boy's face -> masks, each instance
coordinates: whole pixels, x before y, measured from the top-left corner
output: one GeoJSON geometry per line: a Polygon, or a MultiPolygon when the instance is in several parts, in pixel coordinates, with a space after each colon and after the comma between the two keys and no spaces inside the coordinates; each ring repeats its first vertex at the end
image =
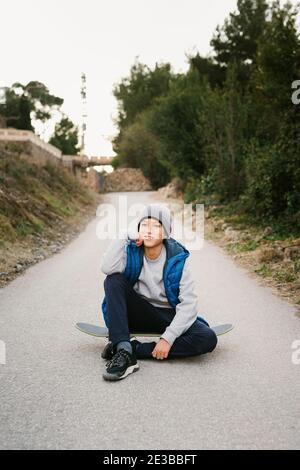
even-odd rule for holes
{"type": "Polygon", "coordinates": [[[153,247],[158,245],[162,243],[164,238],[165,238],[165,234],[164,229],[162,225],[157,219],[152,218],[148,218],[142,220],[140,224],[139,231],[140,235],[143,239],[143,242],[146,247],[153,247]]]}

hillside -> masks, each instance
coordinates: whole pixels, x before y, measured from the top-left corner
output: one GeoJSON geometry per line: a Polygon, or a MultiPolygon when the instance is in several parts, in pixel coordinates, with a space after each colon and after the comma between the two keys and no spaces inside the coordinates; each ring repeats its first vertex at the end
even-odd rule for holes
{"type": "Polygon", "coordinates": [[[63,245],[82,229],[95,212],[97,206],[101,200],[101,195],[92,191],[77,180],[66,170],[49,163],[41,167],[29,161],[20,154],[20,147],[10,143],[0,143],[0,286],[4,285],[30,265],[61,249],[63,245]]]}

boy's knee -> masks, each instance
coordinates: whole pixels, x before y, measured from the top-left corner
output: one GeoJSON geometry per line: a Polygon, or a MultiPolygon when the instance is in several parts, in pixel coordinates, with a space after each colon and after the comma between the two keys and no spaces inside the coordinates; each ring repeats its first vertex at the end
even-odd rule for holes
{"type": "Polygon", "coordinates": [[[217,336],[213,329],[212,329],[208,327],[205,332],[205,336],[202,331],[199,337],[196,333],[196,350],[197,354],[204,354],[210,352],[212,352],[215,348],[217,344],[218,340],[217,336]]]}
{"type": "Polygon", "coordinates": [[[104,281],[104,287],[107,287],[109,284],[118,282],[126,280],[125,279],[125,277],[123,273],[117,272],[115,273],[114,273],[107,275],[104,281]]]}
{"type": "Polygon", "coordinates": [[[217,336],[213,329],[209,328],[209,331],[207,335],[207,348],[208,348],[207,352],[212,352],[215,348],[217,344],[218,340],[217,336]]]}

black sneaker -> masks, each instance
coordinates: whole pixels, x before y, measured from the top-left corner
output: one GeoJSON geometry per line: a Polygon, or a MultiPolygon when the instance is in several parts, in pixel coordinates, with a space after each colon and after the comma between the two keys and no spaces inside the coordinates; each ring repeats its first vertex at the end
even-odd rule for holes
{"type": "Polygon", "coordinates": [[[104,359],[108,360],[112,359],[113,353],[113,345],[111,341],[109,341],[105,346],[101,354],[101,357],[104,359]]]}
{"type": "Polygon", "coordinates": [[[139,370],[139,366],[137,362],[136,355],[136,348],[134,344],[132,347],[132,353],[122,348],[117,351],[113,356],[111,360],[106,363],[106,370],[103,374],[103,378],[106,380],[113,381],[120,380],[126,377],[130,374],[139,370]]]}
{"type": "MultiPolygon", "coordinates": [[[[113,345],[111,341],[109,341],[104,348],[101,354],[101,357],[106,360],[111,360],[116,351],[115,348],[113,351],[113,345]]],[[[140,341],[139,341],[134,337],[130,339],[132,346],[134,343],[136,348],[137,344],[140,344],[140,341]]]]}

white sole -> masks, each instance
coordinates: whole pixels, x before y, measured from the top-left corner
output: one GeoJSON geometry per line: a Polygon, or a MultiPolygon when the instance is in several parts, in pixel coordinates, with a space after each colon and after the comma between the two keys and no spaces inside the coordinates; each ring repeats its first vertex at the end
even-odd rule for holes
{"type": "Polygon", "coordinates": [[[103,374],[103,378],[106,380],[115,381],[120,380],[125,378],[130,374],[135,372],[139,370],[139,366],[138,363],[127,368],[125,373],[121,376],[117,376],[113,374],[110,374],[106,372],[103,374]]]}

